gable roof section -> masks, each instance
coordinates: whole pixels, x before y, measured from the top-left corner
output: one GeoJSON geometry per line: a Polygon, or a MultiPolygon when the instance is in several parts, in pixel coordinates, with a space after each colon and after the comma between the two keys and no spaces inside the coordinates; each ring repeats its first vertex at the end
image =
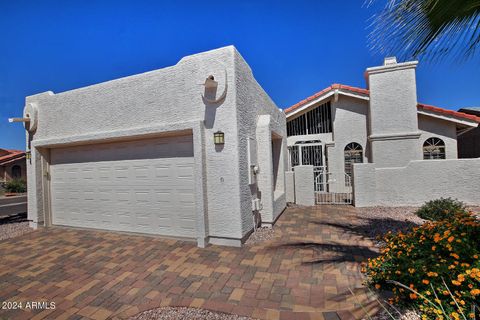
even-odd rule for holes
{"type": "MultiPolygon", "coordinates": [[[[298,111],[304,107],[306,107],[315,100],[321,100],[337,93],[369,100],[369,90],[366,89],[339,84],[332,84],[332,85],[297,103],[284,110],[287,117],[298,111]]],[[[419,103],[417,106],[417,110],[421,113],[428,116],[434,116],[442,117],[443,115],[444,120],[458,122],[454,120],[466,121],[470,123],[480,123],[480,117],[465,113],[441,108],[429,105],[419,103]]]]}
{"type": "Polygon", "coordinates": [[[351,86],[339,84],[332,84],[332,85],[299,102],[284,110],[286,114],[290,113],[304,106],[309,102],[323,96],[326,97],[334,94],[337,89],[339,93],[350,95],[356,95],[367,98],[369,97],[369,90],[351,86]]]}
{"type": "Polygon", "coordinates": [[[8,152],[8,154],[1,156],[0,157],[0,165],[3,165],[8,163],[14,160],[18,160],[26,156],[24,151],[17,150],[13,150],[1,149],[8,152]]]}

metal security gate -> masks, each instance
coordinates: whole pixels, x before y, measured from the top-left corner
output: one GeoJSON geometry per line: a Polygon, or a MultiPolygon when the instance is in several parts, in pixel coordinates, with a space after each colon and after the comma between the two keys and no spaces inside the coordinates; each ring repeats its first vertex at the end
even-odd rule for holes
{"type": "Polygon", "coordinates": [[[327,171],[326,166],[316,166],[314,169],[314,181],[315,203],[318,204],[352,204],[352,189],[351,178],[348,174],[344,174],[344,178],[339,181],[333,177],[331,173],[327,171]]]}

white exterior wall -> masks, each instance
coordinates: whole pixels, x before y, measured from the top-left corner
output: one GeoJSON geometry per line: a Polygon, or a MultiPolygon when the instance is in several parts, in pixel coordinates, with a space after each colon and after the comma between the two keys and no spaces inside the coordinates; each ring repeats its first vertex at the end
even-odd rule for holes
{"type": "MultiPolygon", "coordinates": [[[[363,162],[369,162],[368,155],[369,150],[368,141],[368,125],[367,121],[368,113],[368,101],[342,95],[339,95],[337,102],[331,101],[333,129],[332,133],[292,136],[288,137],[288,145],[292,146],[298,141],[321,140],[324,148],[323,152],[325,153],[325,147],[328,154],[328,163],[325,163],[328,167],[331,177],[335,182],[330,185],[330,191],[344,192],[345,171],[344,154],[344,150],[346,145],[352,142],[359,143],[363,149],[363,162]]],[[[308,109],[307,112],[312,109],[308,109]]]]}
{"type": "Polygon", "coordinates": [[[354,175],[355,179],[354,190],[355,206],[361,207],[378,206],[419,206],[427,201],[443,197],[452,197],[471,205],[480,205],[480,159],[452,159],[450,160],[426,160],[412,161],[404,168],[375,168],[375,164],[355,164],[354,169],[354,175]]]}
{"type": "Polygon", "coordinates": [[[286,206],[285,185],[285,172],[287,168],[286,123],[285,115],[275,104],[256,81],[249,66],[237,51],[235,56],[237,97],[238,137],[240,182],[241,207],[243,212],[242,229],[244,234],[250,231],[253,227],[253,220],[251,216],[251,199],[260,198],[263,208],[260,212],[262,223],[270,224],[274,222],[286,206]],[[257,184],[248,185],[249,168],[247,148],[249,138],[254,138],[257,142],[259,173],[257,177],[257,184]],[[274,163],[272,149],[272,142],[274,138],[281,139],[276,145],[281,156],[274,163]],[[273,179],[274,171],[277,171],[277,180],[273,179]]]}
{"type": "Polygon", "coordinates": [[[370,137],[372,151],[371,164],[355,164],[354,169],[354,200],[356,206],[418,206],[427,201],[442,197],[456,198],[467,203],[476,205],[480,203],[480,160],[466,161],[457,159],[457,141],[456,122],[424,115],[417,111],[415,71],[416,62],[393,64],[367,69],[370,92],[370,137]],[[445,141],[446,153],[446,160],[423,160],[423,143],[430,137],[436,137],[445,141]]]}
{"type": "MultiPolygon", "coordinates": [[[[418,62],[397,63],[389,58],[383,66],[368,68],[366,72],[369,91],[369,101],[364,101],[361,97],[353,98],[338,93],[338,101],[332,101],[333,135],[327,142],[318,135],[294,136],[288,138],[288,146],[300,140],[321,140],[327,144],[328,166],[333,184],[328,185],[330,191],[342,192],[344,181],[344,148],[348,143],[357,142],[363,146],[364,164],[355,164],[353,175],[354,200],[356,206],[373,206],[377,205],[394,206],[419,205],[426,201],[441,197],[449,197],[457,198],[471,204],[478,204],[480,200],[480,184],[478,162],[467,162],[457,161],[457,126],[468,127],[475,124],[471,121],[461,120],[449,115],[421,110],[417,108],[415,69],[418,62]],[[445,142],[447,160],[423,160],[423,143],[430,137],[437,137],[445,142]]],[[[296,188],[301,180],[296,179],[296,188]]],[[[291,119],[299,115],[295,114],[291,119]]]]}
{"type": "Polygon", "coordinates": [[[419,141],[419,150],[423,150],[423,144],[426,140],[430,138],[435,137],[439,138],[443,140],[445,144],[446,155],[446,159],[458,159],[457,144],[457,139],[456,124],[452,122],[423,115],[419,114],[418,116],[419,130],[422,132],[419,141]]]}
{"type": "MultiPolygon", "coordinates": [[[[184,57],[174,66],[57,94],[49,92],[27,97],[25,102],[37,104],[39,121],[37,130],[31,142],[32,160],[28,166],[29,194],[29,219],[33,220],[33,225],[43,224],[47,218],[48,207],[43,202],[48,196],[45,191],[42,164],[48,162],[48,148],[78,144],[137,139],[162,135],[174,135],[178,132],[192,132],[196,167],[196,203],[198,218],[198,241],[200,245],[210,236],[213,243],[216,238],[230,239],[229,244],[238,245],[240,240],[252,227],[251,199],[247,199],[245,190],[249,189],[245,172],[246,136],[254,134],[257,114],[271,114],[280,133],[285,133],[285,119],[268,97],[254,80],[245,62],[240,63],[239,54],[233,46],[184,57]],[[227,79],[228,87],[226,98],[218,104],[212,105],[202,99],[203,87],[198,84],[204,83],[207,75],[213,75],[219,83],[217,97],[224,90],[227,79]],[[213,145],[213,133],[219,130],[225,132],[225,144],[221,147],[213,145]],[[242,85],[248,85],[248,89],[238,92],[242,85]],[[40,157],[40,150],[45,156],[40,157]]],[[[262,191],[263,197],[268,197],[271,190],[266,188],[262,191]]]]}
{"type": "Polygon", "coordinates": [[[337,102],[332,103],[333,130],[334,144],[332,147],[328,147],[328,169],[333,179],[335,179],[335,183],[330,186],[332,191],[337,192],[341,192],[344,190],[345,172],[344,152],[346,145],[352,142],[359,143],[363,149],[363,163],[369,162],[367,155],[369,150],[368,141],[367,125],[368,101],[366,101],[345,96],[340,96],[337,102]]]}

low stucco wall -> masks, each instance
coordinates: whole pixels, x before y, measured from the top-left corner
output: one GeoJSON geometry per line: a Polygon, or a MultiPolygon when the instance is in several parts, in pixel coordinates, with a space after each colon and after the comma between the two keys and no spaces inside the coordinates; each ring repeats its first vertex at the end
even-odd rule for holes
{"type": "Polygon", "coordinates": [[[450,160],[423,160],[411,161],[406,167],[390,168],[375,168],[375,164],[354,164],[354,199],[356,207],[379,206],[421,206],[424,202],[442,197],[452,197],[472,205],[480,205],[480,159],[454,159],[450,160]]]}
{"type": "Polygon", "coordinates": [[[315,205],[315,198],[313,181],[314,179],[314,175],[313,166],[309,165],[303,166],[297,166],[294,168],[295,176],[295,194],[296,204],[307,206],[311,206],[315,205]]]}
{"type": "Polygon", "coordinates": [[[295,187],[294,172],[292,171],[288,171],[286,172],[285,173],[285,178],[286,192],[285,190],[286,198],[286,202],[295,203],[295,187]]]}

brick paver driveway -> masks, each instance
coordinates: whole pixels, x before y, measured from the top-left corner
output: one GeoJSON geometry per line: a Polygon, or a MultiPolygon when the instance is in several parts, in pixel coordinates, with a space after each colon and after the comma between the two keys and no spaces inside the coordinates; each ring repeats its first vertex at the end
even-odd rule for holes
{"type": "Polygon", "coordinates": [[[203,249],[195,247],[196,243],[120,233],[64,228],[50,228],[0,242],[0,301],[22,302],[39,301],[55,302],[57,308],[46,310],[0,310],[0,318],[23,319],[89,319],[126,318],[141,311],[161,306],[190,306],[265,319],[358,319],[362,315],[356,299],[361,300],[364,307],[374,309],[374,302],[368,303],[367,291],[361,286],[362,278],[359,268],[360,262],[376,253],[371,241],[354,232],[355,216],[353,208],[345,206],[308,208],[288,208],[275,225],[275,239],[255,246],[240,248],[213,246],[203,249]],[[356,291],[356,298],[351,295],[349,289],[356,291]]]}

